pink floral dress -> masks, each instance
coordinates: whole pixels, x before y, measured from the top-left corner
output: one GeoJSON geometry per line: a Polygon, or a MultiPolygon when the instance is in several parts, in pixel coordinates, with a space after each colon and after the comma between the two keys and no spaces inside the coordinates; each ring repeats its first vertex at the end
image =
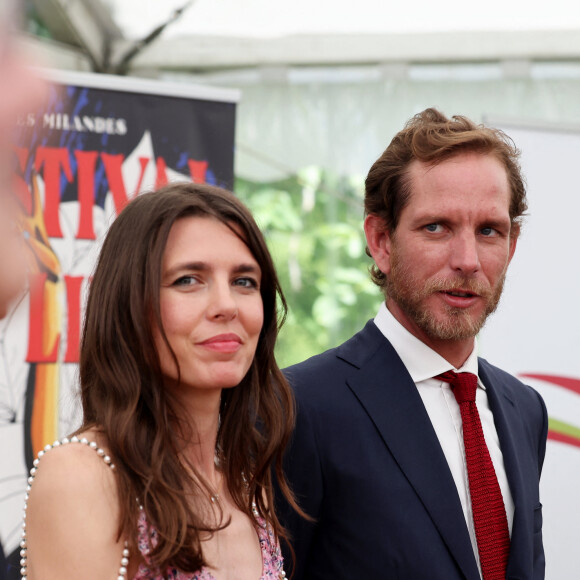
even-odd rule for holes
{"type": "MultiPolygon", "coordinates": [[[[283,569],[283,560],[279,545],[269,525],[261,518],[255,514],[258,525],[258,535],[261,549],[263,566],[262,574],[259,580],[284,580],[286,575],[283,569]]],[[[144,512],[142,510],[138,523],[138,544],[139,550],[144,560],[133,580],[163,580],[163,576],[155,573],[150,567],[150,561],[149,554],[157,542],[157,533],[155,529],[148,525],[144,512]]],[[[217,580],[205,566],[200,571],[193,573],[185,573],[173,568],[168,569],[165,574],[169,580],[217,580]]]]}

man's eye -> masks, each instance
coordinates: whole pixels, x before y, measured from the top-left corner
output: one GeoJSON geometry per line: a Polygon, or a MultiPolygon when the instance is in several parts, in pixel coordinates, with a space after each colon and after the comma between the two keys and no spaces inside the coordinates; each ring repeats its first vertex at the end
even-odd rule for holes
{"type": "Polygon", "coordinates": [[[434,223],[426,226],[425,227],[426,230],[433,233],[437,233],[441,232],[442,228],[442,226],[440,224],[434,223]]]}
{"type": "Polygon", "coordinates": [[[490,227],[485,227],[481,229],[481,231],[482,235],[487,236],[492,236],[496,234],[497,232],[494,228],[490,227]]]}

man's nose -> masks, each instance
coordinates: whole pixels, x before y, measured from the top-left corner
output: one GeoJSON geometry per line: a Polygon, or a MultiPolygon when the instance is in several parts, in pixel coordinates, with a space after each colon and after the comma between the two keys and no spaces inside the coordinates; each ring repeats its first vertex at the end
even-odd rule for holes
{"type": "Polygon", "coordinates": [[[472,233],[463,232],[455,236],[451,242],[450,261],[451,268],[455,271],[459,271],[466,275],[474,273],[480,269],[479,250],[476,235],[472,233]]]}

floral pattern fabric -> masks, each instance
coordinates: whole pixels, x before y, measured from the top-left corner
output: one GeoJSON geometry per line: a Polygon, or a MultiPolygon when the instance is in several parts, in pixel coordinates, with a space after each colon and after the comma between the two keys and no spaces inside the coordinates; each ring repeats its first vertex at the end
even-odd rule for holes
{"type": "MultiPolygon", "coordinates": [[[[281,580],[285,578],[285,574],[283,570],[283,560],[279,545],[270,526],[261,517],[256,517],[258,528],[258,534],[262,556],[263,567],[262,574],[259,580],[281,580]]],[[[157,531],[147,523],[145,514],[142,510],[138,522],[138,544],[139,550],[145,562],[141,564],[137,573],[133,580],[163,580],[163,576],[153,571],[150,567],[150,560],[149,556],[151,549],[157,544],[157,531]]],[[[219,580],[204,566],[200,571],[193,573],[186,573],[174,568],[169,568],[166,572],[166,577],[170,580],[219,580]]]]}

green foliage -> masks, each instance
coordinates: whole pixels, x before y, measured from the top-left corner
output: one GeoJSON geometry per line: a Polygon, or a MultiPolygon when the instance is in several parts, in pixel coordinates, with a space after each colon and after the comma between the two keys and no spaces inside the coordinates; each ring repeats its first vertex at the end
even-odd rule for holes
{"type": "Polygon", "coordinates": [[[24,26],[27,32],[35,36],[43,38],[52,38],[52,35],[39,14],[31,0],[25,0],[24,5],[25,21],[24,26]]]}
{"type": "Polygon", "coordinates": [[[381,293],[370,281],[368,271],[371,260],[366,256],[363,226],[363,181],[352,178],[337,178],[317,168],[306,168],[297,175],[277,182],[259,183],[237,178],[235,191],[251,210],[267,239],[289,306],[288,318],[281,332],[277,348],[278,361],[281,367],[298,362],[339,344],[357,332],[376,312],[381,301],[381,293]]]}

